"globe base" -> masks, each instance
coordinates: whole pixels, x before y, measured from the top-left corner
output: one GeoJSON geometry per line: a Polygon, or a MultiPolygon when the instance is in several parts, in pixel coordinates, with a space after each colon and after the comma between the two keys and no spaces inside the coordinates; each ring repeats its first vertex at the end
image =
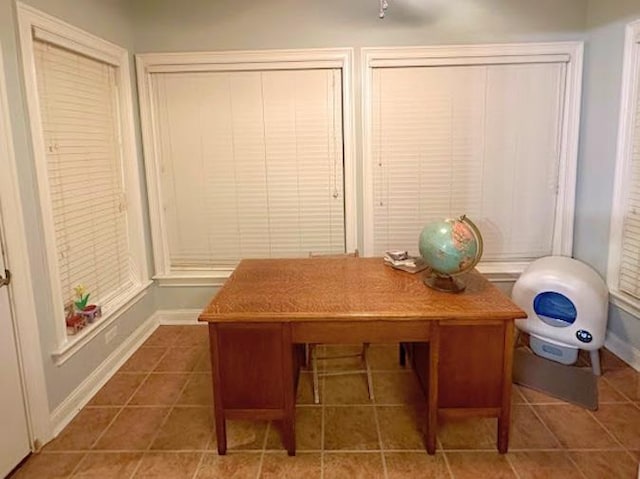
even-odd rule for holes
{"type": "Polygon", "coordinates": [[[423,281],[425,285],[435,290],[445,292],[455,293],[459,293],[465,290],[466,286],[463,282],[451,276],[447,275],[442,275],[432,274],[425,276],[423,281]]]}

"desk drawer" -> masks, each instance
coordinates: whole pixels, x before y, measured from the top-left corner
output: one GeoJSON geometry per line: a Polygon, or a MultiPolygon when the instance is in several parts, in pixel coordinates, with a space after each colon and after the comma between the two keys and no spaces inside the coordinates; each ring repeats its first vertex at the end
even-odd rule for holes
{"type": "Polygon", "coordinates": [[[439,392],[438,403],[440,408],[499,408],[503,400],[503,389],[505,342],[505,323],[499,323],[495,325],[472,326],[440,325],[439,383],[439,392]]]}
{"type": "Polygon", "coordinates": [[[360,342],[380,343],[403,342],[421,342],[428,341],[430,337],[430,321],[422,321],[378,320],[374,321],[352,320],[354,321],[313,321],[292,323],[292,338],[294,343],[319,343],[348,344],[360,342]]]}
{"type": "Polygon", "coordinates": [[[218,379],[216,386],[220,391],[221,406],[227,409],[282,409],[284,405],[284,390],[283,371],[285,367],[284,351],[292,355],[296,353],[284,344],[282,323],[274,324],[232,324],[210,325],[212,351],[218,363],[211,366],[218,379]]]}

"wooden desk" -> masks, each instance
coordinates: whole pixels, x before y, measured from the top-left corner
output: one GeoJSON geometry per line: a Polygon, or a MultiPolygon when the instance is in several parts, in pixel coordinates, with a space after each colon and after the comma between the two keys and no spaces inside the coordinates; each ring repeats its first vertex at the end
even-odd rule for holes
{"type": "Polygon", "coordinates": [[[199,320],[209,323],[216,431],[219,454],[226,454],[226,419],[281,420],[283,425],[283,442],[290,456],[295,454],[295,391],[299,368],[303,358],[301,344],[308,343],[406,342],[413,344],[413,364],[425,392],[427,407],[426,444],[428,453],[435,453],[437,415],[498,417],[497,445],[500,452],[507,452],[509,430],[513,340],[513,319],[526,317],[525,313],[476,271],[466,276],[467,290],[459,295],[431,290],[423,284],[420,274],[413,275],[386,267],[380,258],[345,258],[243,260],[223,287],[200,315],[199,320]]]}

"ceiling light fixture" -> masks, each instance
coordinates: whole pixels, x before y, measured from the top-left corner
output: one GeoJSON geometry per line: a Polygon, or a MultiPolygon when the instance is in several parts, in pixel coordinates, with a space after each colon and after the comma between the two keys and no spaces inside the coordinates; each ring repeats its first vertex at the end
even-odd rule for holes
{"type": "Polygon", "coordinates": [[[388,1],[386,0],[379,0],[379,18],[382,19],[385,17],[385,12],[388,7],[388,1]]]}

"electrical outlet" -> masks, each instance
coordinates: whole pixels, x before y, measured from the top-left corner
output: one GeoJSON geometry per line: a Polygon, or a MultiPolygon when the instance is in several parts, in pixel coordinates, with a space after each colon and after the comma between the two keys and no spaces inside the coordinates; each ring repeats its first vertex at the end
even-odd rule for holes
{"type": "Polygon", "coordinates": [[[106,344],[108,344],[113,340],[117,333],[117,326],[115,326],[105,333],[105,340],[106,344]]]}

